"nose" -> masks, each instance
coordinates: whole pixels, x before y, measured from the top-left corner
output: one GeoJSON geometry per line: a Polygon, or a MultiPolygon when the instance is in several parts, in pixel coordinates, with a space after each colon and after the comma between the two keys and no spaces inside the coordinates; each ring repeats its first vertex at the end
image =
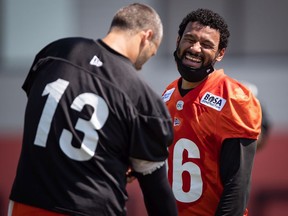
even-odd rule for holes
{"type": "Polygon", "coordinates": [[[190,47],[190,49],[196,52],[201,52],[201,44],[198,42],[193,43],[190,47]]]}

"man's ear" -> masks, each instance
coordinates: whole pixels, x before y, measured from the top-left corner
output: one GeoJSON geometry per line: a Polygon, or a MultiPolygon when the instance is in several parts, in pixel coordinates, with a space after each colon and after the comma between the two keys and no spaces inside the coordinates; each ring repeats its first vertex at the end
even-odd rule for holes
{"type": "Polygon", "coordinates": [[[180,36],[178,36],[176,42],[176,50],[178,46],[181,39],[180,36]]]}
{"type": "Polygon", "coordinates": [[[141,44],[143,45],[147,45],[146,44],[151,42],[153,37],[153,33],[154,34],[152,30],[150,29],[147,30],[142,32],[141,44]]]}
{"type": "Polygon", "coordinates": [[[223,58],[225,54],[226,50],[225,48],[222,48],[219,52],[216,58],[216,61],[220,62],[223,58]]]}
{"type": "Polygon", "coordinates": [[[149,28],[146,32],[147,38],[148,40],[152,41],[154,34],[154,32],[150,29],[149,28]]]}

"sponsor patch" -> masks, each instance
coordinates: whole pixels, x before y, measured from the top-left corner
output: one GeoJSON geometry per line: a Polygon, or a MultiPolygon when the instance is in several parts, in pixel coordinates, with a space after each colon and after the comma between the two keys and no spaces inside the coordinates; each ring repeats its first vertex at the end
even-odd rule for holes
{"type": "Polygon", "coordinates": [[[165,102],[169,101],[173,92],[174,92],[175,88],[173,88],[168,90],[167,90],[162,97],[162,100],[165,102]]]}
{"type": "Polygon", "coordinates": [[[224,106],[226,102],[227,101],[223,98],[215,95],[209,92],[206,92],[202,98],[201,99],[200,103],[212,108],[218,111],[221,111],[224,106]]]}
{"type": "Polygon", "coordinates": [[[103,63],[96,55],[91,59],[90,64],[90,65],[94,65],[98,67],[100,67],[104,64],[103,63]]]}

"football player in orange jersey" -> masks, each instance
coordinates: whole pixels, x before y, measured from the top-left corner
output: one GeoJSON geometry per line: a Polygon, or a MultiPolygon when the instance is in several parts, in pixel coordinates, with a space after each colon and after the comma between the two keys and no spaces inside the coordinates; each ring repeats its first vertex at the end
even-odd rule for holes
{"type": "Polygon", "coordinates": [[[199,9],[190,13],[184,18],[179,26],[176,51],[174,53],[176,64],[181,77],[168,85],[162,96],[168,108],[173,119],[175,133],[173,143],[169,148],[168,169],[168,176],[175,196],[177,200],[179,215],[199,215],[203,216],[222,215],[240,216],[248,214],[247,203],[249,197],[251,173],[256,149],[256,142],[260,133],[261,117],[261,108],[259,102],[247,87],[226,75],[223,69],[214,69],[215,63],[222,60],[226,51],[230,34],[226,22],[219,14],[207,9],[199,9]]]}

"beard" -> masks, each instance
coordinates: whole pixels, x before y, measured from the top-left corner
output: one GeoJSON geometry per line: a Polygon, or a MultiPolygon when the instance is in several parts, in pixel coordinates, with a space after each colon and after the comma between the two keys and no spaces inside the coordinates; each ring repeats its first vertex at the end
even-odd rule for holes
{"type": "Polygon", "coordinates": [[[173,55],[176,62],[178,71],[183,79],[184,79],[189,82],[198,82],[204,79],[211,73],[215,70],[214,69],[212,65],[212,63],[210,63],[206,66],[203,65],[199,68],[194,68],[187,66],[182,63],[182,58],[180,59],[177,54],[178,48],[174,51],[173,55]]]}

